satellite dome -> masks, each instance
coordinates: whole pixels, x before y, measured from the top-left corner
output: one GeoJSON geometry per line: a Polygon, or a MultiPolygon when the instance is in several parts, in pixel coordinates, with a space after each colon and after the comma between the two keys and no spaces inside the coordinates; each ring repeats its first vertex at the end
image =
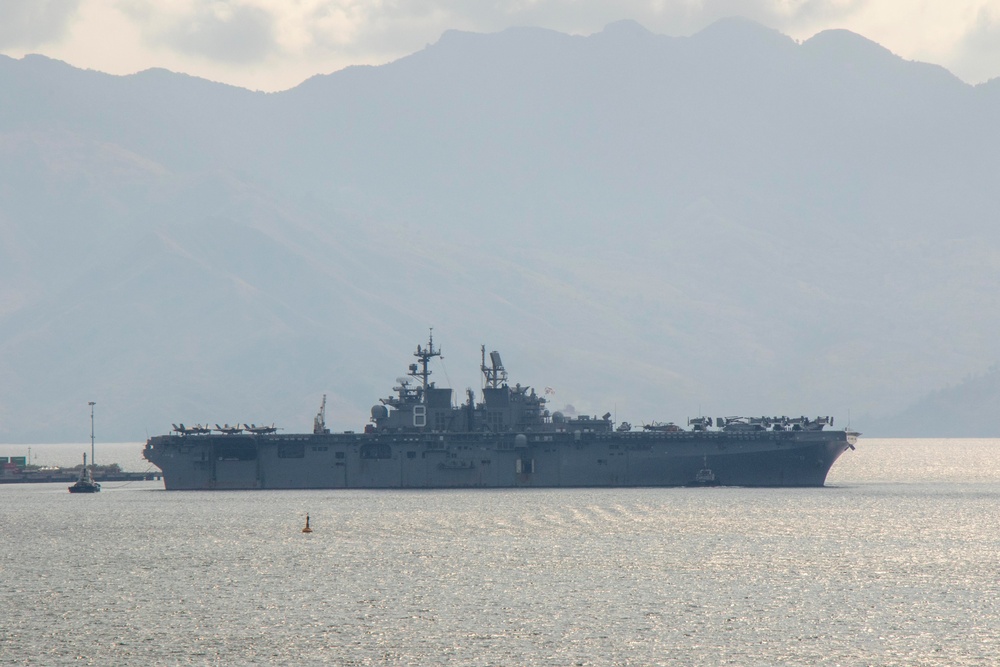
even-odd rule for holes
{"type": "Polygon", "coordinates": [[[552,414],[552,421],[555,423],[560,423],[564,422],[565,418],[562,412],[557,411],[552,414]]]}
{"type": "Polygon", "coordinates": [[[377,420],[384,419],[388,417],[388,409],[383,405],[376,405],[371,408],[371,415],[372,419],[377,420]]]}

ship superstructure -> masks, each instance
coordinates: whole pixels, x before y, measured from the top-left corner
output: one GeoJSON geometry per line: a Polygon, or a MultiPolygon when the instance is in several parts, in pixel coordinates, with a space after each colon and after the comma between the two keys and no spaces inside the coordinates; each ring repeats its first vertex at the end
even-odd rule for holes
{"type": "Polygon", "coordinates": [[[429,362],[442,355],[431,335],[426,345],[418,345],[406,376],[398,379],[393,394],[371,408],[371,419],[362,432],[331,433],[325,422],[326,396],[310,433],[278,433],[278,428],[250,426],[216,428],[174,426],[174,434],[149,438],[143,456],[163,470],[166,489],[411,488],[500,487],[685,486],[704,484],[709,475],[713,485],[750,486],[823,486],[830,467],[843,452],[854,447],[858,434],[848,430],[825,430],[834,425],[830,417],[693,418],[686,429],[671,423],[655,423],[634,431],[628,423],[613,424],[610,412],[600,416],[569,416],[547,410],[545,397],[526,385],[510,385],[499,353],[481,348],[482,396],[477,401],[471,388],[457,405],[451,388],[436,387],[429,362]]]}

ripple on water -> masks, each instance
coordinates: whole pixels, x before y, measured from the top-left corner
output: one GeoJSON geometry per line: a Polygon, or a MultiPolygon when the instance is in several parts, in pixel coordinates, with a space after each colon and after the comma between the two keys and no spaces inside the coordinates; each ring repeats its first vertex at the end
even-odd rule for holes
{"type": "Polygon", "coordinates": [[[1000,471],[994,442],[865,442],[845,456],[832,487],[821,489],[632,489],[505,491],[330,491],[165,493],[153,482],[82,499],[45,485],[0,487],[0,609],[9,610],[0,626],[0,665],[118,664],[557,665],[811,665],[815,664],[976,665],[1000,664],[998,591],[994,573],[1000,570],[1000,471]],[[306,511],[316,532],[300,533],[306,511]],[[963,473],[956,460],[974,466],[963,473]]]}

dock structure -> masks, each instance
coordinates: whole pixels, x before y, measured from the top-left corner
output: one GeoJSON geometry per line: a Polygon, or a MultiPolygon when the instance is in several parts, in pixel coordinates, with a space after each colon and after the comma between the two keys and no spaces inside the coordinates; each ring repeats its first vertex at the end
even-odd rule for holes
{"type": "MultiPolygon", "coordinates": [[[[63,483],[76,481],[79,476],[79,468],[51,468],[35,469],[13,468],[8,466],[0,470],[0,484],[39,483],[63,483]]],[[[114,482],[157,481],[162,480],[162,472],[158,470],[142,472],[104,472],[99,469],[94,473],[94,480],[98,482],[114,482]]]]}

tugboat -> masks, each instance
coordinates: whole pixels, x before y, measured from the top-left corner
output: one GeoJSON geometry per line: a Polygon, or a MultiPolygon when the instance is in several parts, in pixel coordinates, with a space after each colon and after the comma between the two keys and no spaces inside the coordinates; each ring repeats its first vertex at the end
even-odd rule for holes
{"type": "Polygon", "coordinates": [[[707,454],[704,458],[703,467],[696,474],[694,479],[685,486],[691,487],[719,486],[720,484],[713,471],[707,465],[707,454]]]}
{"type": "Polygon", "coordinates": [[[96,493],[101,491],[101,485],[93,480],[92,475],[87,466],[87,461],[86,452],[83,455],[83,469],[79,479],[72,486],[68,487],[69,493],[96,493]]]}
{"type": "MultiPolygon", "coordinates": [[[[93,480],[91,470],[87,466],[87,461],[86,452],[83,455],[83,468],[79,480],[72,485],[68,489],[70,493],[96,493],[101,491],[101,485],[93,480]]],[[[91,468],[94,466],[94,410],[95,402],[88,402],[91,409],[91,443],[92,447],[91,458],[91,468]]]]}

